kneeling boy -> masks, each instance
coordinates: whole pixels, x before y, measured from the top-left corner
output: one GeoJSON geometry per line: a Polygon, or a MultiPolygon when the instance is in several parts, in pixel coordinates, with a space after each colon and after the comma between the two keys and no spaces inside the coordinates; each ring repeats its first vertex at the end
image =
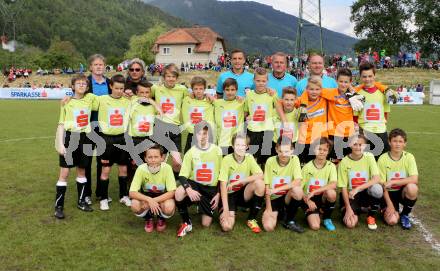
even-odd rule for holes
{"type": "Polygon", "coordinates": [[[136,216],[141,217],[145,219],[145,231],[149,233],[154,231],[154,226],[153,215],[157,215],[158,218],[156,226],[156,230],[159,232],[165,231],[166,227],[165,219],[171,217],[174,213],[175,208],[174,195],[176,188],[176,184],[171,166],[163,162],[164,151],[160,145],[155,144],[147,149],[145,157],[146,163],[139,166],[137,169],[130,187],[129,194],[132,200],[131,210],[135,213],[136,216]]]}
{"type": "Polygon", "coordinates": [[[387,224],[392,225],[396,224],[400,218],[401,226],[405,229],[409,229],[412,227],[409,215],[417,200],[418,192],[418,171],[415,159],[413,155],[405,151],[407,136],[403,130],[399,129],[393,129],[389,135],[389,144],[392,151],[382,154],[378,161],[378,165],[382,179],[385,183],[384,198],[386,204],[386,208],[384,212],[384,219],[387,224]],[[404,206],[399,216],[399,203],[404,206]]]}
{"type": "Polygon", "coordinates": [[[257,222],[256,218],[260,209],[261,209],[264,198],[265,187],[263,179],[263,173],[261,169],[258,165],[253,155],[245,153],[249,145],[249,138],[244,134],[235,134],[232,138],[232,145],[235,152],[224,157],[222,161],[219,179],[223,211],[220,217],[221,228],[225,231],[231,231],[235,223],[235,213],[238,206],[249,207],[251,208],[248,216],[247,225],[253,232],[257,233],[262,232],[257,222]]]}

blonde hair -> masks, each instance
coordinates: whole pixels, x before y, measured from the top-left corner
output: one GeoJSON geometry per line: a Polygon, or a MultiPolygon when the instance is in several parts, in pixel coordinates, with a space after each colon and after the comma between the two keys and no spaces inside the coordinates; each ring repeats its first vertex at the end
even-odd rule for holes
{"type": "Polygon", "coordinates": [[[322,81],[321,77],[317,76],[311,76],[309,79],[308,77],[306,89],[310,87],[312,85],[319,86],[319,88],[322,88],[322,81]]]}

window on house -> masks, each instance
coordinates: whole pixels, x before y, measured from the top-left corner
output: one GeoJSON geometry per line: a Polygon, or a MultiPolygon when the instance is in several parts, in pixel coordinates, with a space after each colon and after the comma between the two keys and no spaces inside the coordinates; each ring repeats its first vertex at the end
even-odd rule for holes
{"type": "Polygon", "coordinates": [[[192,54],[192,49],[193,48],[189,47],[187,49],[187,54],[192,54]]]}
{"type": "Polygon", "coordinates": [[[162,54],[165,55],[170,55],[170,48],[168,47],[164,47],[162,51],[162,54]]]}

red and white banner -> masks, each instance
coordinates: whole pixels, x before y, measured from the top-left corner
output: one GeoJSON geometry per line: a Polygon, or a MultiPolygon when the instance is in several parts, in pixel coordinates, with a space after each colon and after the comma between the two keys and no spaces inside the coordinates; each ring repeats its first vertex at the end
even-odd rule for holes
{"type": "Polygon", "coordinates": [[[71,96],[74,94],[70,88],[0,88],[0,99],[37,99],[42,100],[57,99],[61,99],[67,96],[71,96]]]}

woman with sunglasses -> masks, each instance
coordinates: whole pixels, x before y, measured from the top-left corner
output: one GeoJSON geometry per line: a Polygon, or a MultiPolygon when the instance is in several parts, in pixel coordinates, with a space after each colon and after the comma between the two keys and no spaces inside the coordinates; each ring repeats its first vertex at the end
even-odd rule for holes
{"type": "Polygon", "coordinates": [[[128,74],[126,79],[125,90],[125,95],[129,97],[136,94],[137,88],[138,83],[142,81],[142,80],[146,80],[145,73],[145,62],[139,58],[135,58],[130,61],[130,62],[128,66],[128,74]]]}

